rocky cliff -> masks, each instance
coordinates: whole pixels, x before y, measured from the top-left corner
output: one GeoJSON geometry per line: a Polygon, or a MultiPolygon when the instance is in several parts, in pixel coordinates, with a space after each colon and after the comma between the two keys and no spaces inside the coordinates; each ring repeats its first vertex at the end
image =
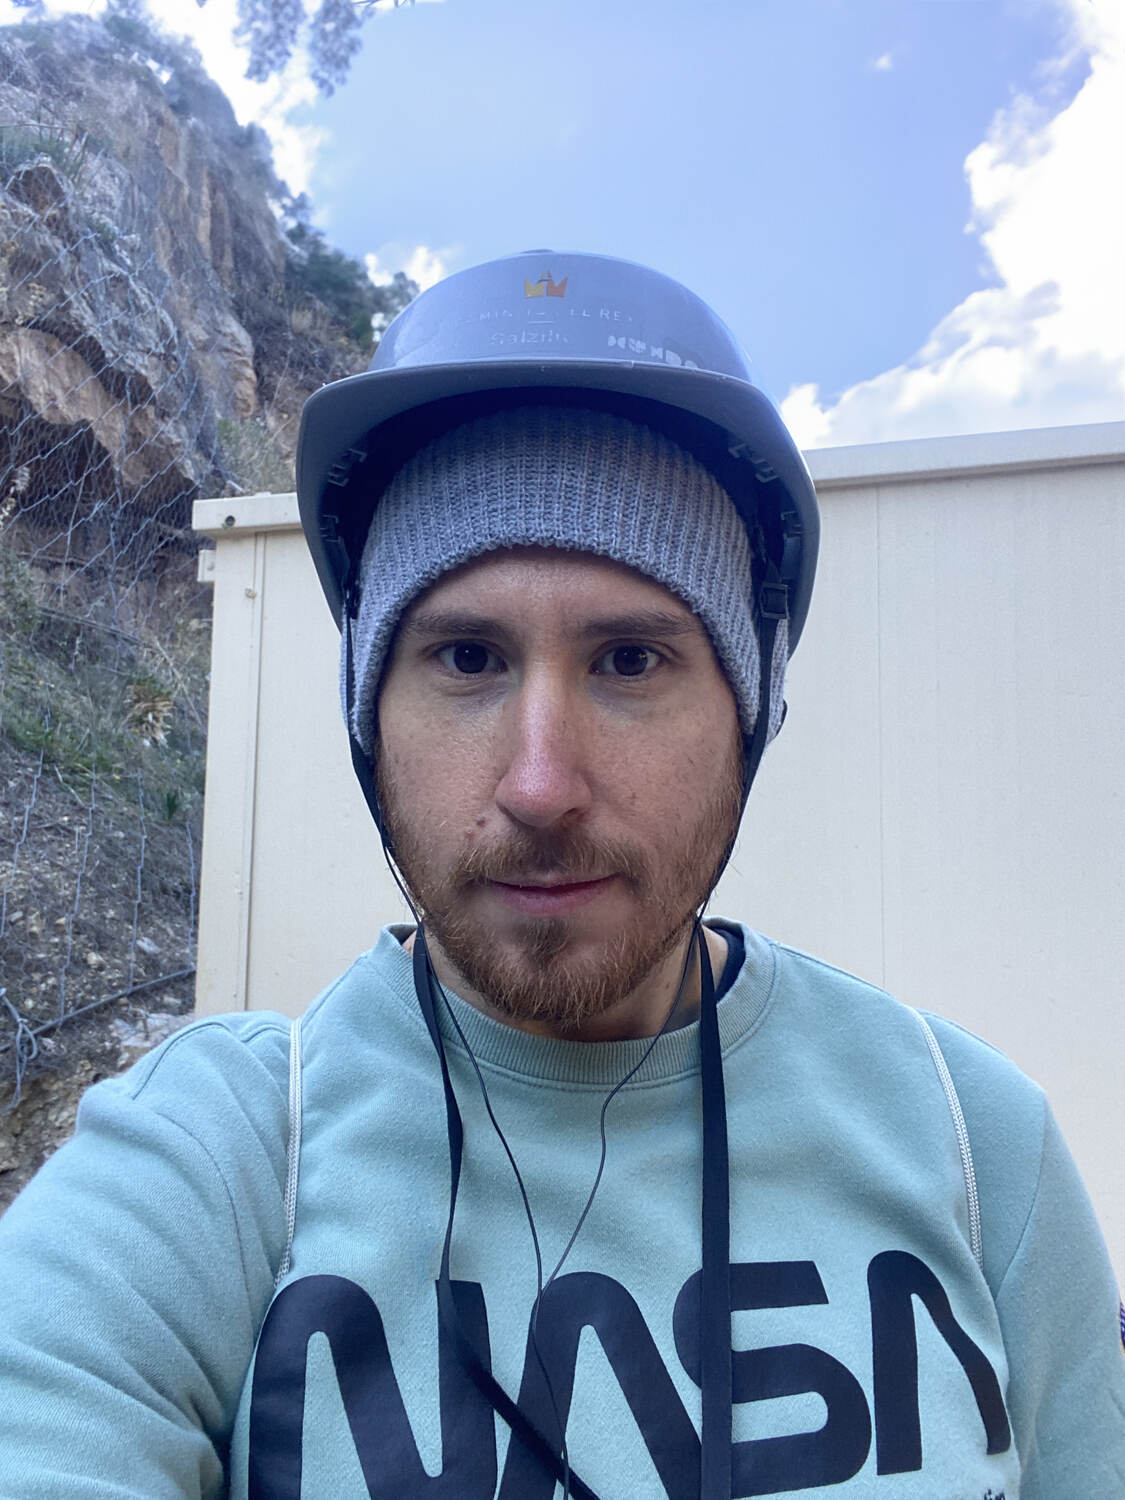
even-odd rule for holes
{"type": "Polygon", "coordinates": [[[191,52],[118,10],[104,24],[78,19],[0,29],[0,1208],[69,1130],[84,1086],[119,1069],[187,1016],[192,1000],[209,662],[210,591],[196,581],[189,507],[199,494],[289,488],[297,417],[305,396],[323,382],[364,368],[372,342],[372,317],[385,318],[410,297],[410,283],[374,289],[359,266],[331,248],[275,176],[263,133],[242,128],[191,52]]]}
{"type": "Polygon", "coordinates": [[[392,313],[415,290],[403,281],[385,292],[365,284],[359,267],[329,249],[274,174],[264,132],[239,126],[228,102],[184,44],[172,43],[131,18],[111,15],[106,24],[79,18],[0,29],[0,525],[17,513],[38,529],[83,524],[129,507],[176,531],[187,526],[192,498],[250,488],[287,488],[299,406],[320,383],[363,368],[370,354],[370,313],[392,313]]]}

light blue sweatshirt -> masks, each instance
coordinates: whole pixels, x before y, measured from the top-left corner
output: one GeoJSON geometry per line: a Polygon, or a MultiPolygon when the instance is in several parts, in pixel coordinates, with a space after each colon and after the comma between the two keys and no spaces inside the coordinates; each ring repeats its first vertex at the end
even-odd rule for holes
{"type": "MultiPolygon", "coordinates": [[[[290,1026],[282,1016],[256,1013],[199,1021],[83,1100],[76,1137],[52,1159],[0,1222],[0,1496],[21,1500],[148,1500],[227,1495],[243,1500],[549,1499],[557,1491],[470,1383],[438,1325],[435,1285],[448,1205],[449,1169],[441,1079],[397,932],[388,931],[309,1011],[301,1027],[300,1133],[291,1262],[274,1291],[288,1241],[286,1202],[290,1026]]],[[[730,1143],[734,1377],[734,1496],[830,1494],[842,1500],[1112,1500],[1125,1496],[1125,1383],[1116,1288],[1092,1210],[1040,1090],[1000,1054],[953,1025],[930,1018],[962,1106],[974,1169],[963,1154],[955,1107],[917,1014],[866,984],[745,931],[746,962],[719,1007],[730,1143]],[[980,1208],[980,1260],[973,1230],[973,1181],[980,1208]]],[[[604,1500],[697,1497],[701,1135],[697,1028],[666,1034],[607,1111],[607,1168],[589,1216],[528,1337],[537,1276],[526,1216],[469,1060],[451,1029],[446,1048],[465,1125],[465,1162],[453,1236],[452,1273],[461,1314],[500,1383],[548,1428],[552,1419],[538,1360],[548,1368],[574,1471],[604,1500]]],[[[528,1188],[547,1274],[561,1255],[593,1183],[602,1101],[647,1045],[556,1043],[499,1024],[452,999],[528,1188]]]]}

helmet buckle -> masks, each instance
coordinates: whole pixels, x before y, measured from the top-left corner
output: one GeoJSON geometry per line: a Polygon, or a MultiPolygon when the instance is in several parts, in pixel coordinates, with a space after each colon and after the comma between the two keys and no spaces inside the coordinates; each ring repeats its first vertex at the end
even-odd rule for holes
{"type": "Polygon", "coordinates": [[[788,618],[788,586],[782,582],[764,582],[759,592],[759,612],[762,619],[784,620],[788,618]]]}

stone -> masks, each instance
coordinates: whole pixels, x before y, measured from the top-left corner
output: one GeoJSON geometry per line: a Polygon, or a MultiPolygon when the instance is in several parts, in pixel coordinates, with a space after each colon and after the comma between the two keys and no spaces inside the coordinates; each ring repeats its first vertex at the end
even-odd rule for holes
{"type": "MultiPolygon", "coordinates": [[[[44,450],[69,443],[89,450],[83,465],[91,476],[82,501],[95,508],[104,489],[120,486],[173,531],[187,531],[193,497],[229,493],[234,479],[222,424],[267,427],[281,465],[293,459],[300,405],[323,382],[356,373],[367,365],[364,351],[345,339],[325,307],[304,333],[289,328],[291,248],[275,209],[288,192],[274,174],[262,131],[241,127],[226,96],[188,59],[157,74],[96,18],[67,15],[31,28],[9,27],[0,32],[0,118],[15,130],[44,131],[43,99],[66,94],[65,122],[49,146],[0,180],[0,391],[9,427],[35,418],[55,433],[42,435],[44,450]],[[82,143],[83,129],[96,136],[96,146],[82,143]]],[[[49,498],[54,469],[32,452],[20,503],[30,511],[49,498]]]]}

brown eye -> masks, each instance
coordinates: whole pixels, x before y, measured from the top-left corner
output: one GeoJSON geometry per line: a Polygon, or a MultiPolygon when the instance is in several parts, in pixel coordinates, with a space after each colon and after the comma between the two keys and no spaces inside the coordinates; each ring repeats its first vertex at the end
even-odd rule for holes
{"type": "Polygon", "coordinates": [[[629,678],[641,677],[651,670],[658,660],[656,653],[650,649],[639,645],[625,645],[614,648],[603,655],[596,664],[596,669],[600,674],[629,678]]]}
{"type": "Polygon", "coordinates": [[[479,642],[461,641],[442,648],[438,655],[443,665],[454,672],[464,675],[479,675],[485,672],[495,659],[492,652],[479,642]]]}

